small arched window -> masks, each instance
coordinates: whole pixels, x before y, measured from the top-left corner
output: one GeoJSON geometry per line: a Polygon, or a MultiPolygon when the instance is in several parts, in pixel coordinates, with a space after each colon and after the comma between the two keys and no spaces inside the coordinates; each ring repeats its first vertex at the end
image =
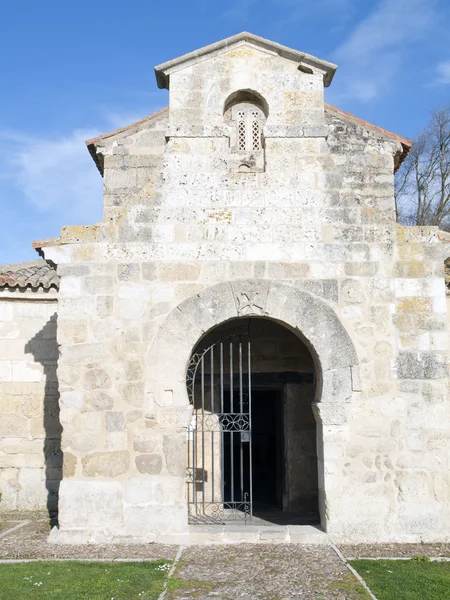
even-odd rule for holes
{"type": "Polygon", "coordinates": [[[243,103],[233,107],[235,115],[232,115],[232,120],[235,122],[237,130],[237,147],[238,151],[260,151],[262,148],[262,125],[264,121],[264,114],[260,108],[251,104],[243,103]]]}
{"type": "Polygon", "coordinates": [[[267,107],[265,101],[260,97],[254,93],[249,91],[239,91],[231,95],[227,101],[224,115],[226,123],[230,126],[230,148],[232,153],[262,153],[264,148],[263,135],[263,129],[267,115],[267,107]]]}

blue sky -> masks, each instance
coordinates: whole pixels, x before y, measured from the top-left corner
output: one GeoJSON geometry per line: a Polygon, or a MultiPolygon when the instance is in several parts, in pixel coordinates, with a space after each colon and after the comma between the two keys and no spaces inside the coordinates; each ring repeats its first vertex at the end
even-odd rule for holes
{"type": "Polygon", "coordinates": [[[0,210],[0,263],[28,260],[38,257],[31,247],[31,240],[58,236],[62,225],[94,223],[102,218],[102,180],[84,145],[84,140],[128,124],[151,113],[167,104],[167,91],[157,89],[152,66],[244,30],[337,63],[339,67],[331,87],[326,90],[327,101],[387,129],[413,138],[424,125],[431,109],[450,102],[450,2],[446,0],[228,0],[173,0],[166,2],[139,0],[97,2],[82,0],[23,0],[19,2],[3,2],[0,11],[0,210]]]}

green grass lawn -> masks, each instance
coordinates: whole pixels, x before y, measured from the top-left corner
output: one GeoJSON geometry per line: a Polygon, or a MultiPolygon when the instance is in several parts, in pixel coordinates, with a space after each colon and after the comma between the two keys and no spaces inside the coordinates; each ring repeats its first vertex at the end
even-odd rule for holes
{"type": "Polygon", "coordinates": [[[355,560],[349,562],[363,578],[379,600],[450,600],[450,562],[433,562],[419,558],[398,561],[380,560],[355,560]]]}
{"type": "Polygon", "coordinates": [[[170,566],[169,561],[160,560],[153,562],[110,563],[76,562],[43,562],[0,565],[0,600],[144,600],[157,599],[163,588],[170,566]]]}

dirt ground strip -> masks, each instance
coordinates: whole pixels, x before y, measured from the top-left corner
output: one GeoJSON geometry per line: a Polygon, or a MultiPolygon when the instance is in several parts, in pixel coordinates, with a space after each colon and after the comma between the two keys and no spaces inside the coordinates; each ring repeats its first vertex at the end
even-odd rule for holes
{"type": "Polygon", "coordinates": [[[435,557],[450,557],[450,544],[360,544],[356,545],[340,545],[339,548],[345,558],[357,558],[361,557],[374,558],[403,558],[419,556],[426,556],[430,558],[435,557]]]}

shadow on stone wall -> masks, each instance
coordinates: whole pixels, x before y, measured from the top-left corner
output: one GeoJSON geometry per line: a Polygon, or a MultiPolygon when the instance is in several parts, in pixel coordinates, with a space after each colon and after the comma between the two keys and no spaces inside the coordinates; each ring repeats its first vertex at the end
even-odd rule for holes
{"type": "Polygon", "coordinates": [[[57,313],[55,313],[44,326],[25,346],[25,352],[32,354],[36,363],[40,363],[43,367],[44,395],[42,416],[43,420],[44,436],[43,450],[45,463],[45,484],[47,492],[47,508],[51,526],[58,526],[58,493],[63,471],[63,454],[61,448],[61,437],[62,427],[60,422],[59,393],[57,375],[58,346],[56,339],[57,313]]]}

